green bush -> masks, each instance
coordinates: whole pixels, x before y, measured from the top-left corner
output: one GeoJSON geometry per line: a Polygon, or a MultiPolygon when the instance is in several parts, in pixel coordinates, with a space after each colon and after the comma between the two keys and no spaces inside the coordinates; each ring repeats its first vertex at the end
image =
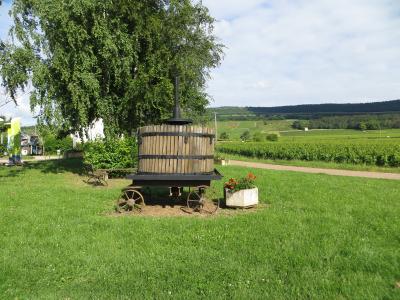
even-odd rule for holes
{"type": "Polygon", "coordinates": [[[253,134],[253,141],[257,142],[261,142],[265,140],[265,136],[261,133],[259,132],[257,132],[253,134]]]}
{"type": "Polygon", "coordinates": [[[242,141],[247,141],[251,139],[251,135],[249,130],[244,131],[241,135],[240,138],[242,141]]]}
{"type": "Polygon", "coordinates": [[[229,138],[230,138],[228,133],[226,132],[222,132],[220,135],[220,139],[223,140],[229,140],[229,138]]]}
{"type": "Polygon", "coordinates": [[[361,121],[358,125],[358,129],[362,131],[363,131],[367,130],[367,126],[365,122],[361,121]]]}
{"type": "Polygon", "coordinates": [[[44,141],[45,153],[48,154],[54,154],[58,151],[56,150],[61,150],[62,154],[68,150],[72,149],[73,143],[72,138],[68,136],[64,138],[58,138],[54,135],[50,134],[44,137],[44,141]]]}
{"type": "Polygon", "coordinates": [[[306,128],[310,127],[310,122],[307,120],[297,120],[293,122],[292,127],[295,129],[304,130],[306,128]]]}
{"type": "Polygon", "coordinates": [[[267,135],[266,138],[268,141],[274,141],[274,142],[279,140],[279,134],[275,133],[271,133],[267,135]]]}
{"type": "Polygon", "coordinates": [[[3,145],[1,142],[0,145],[0,157],[2,157],[3,156],[6,151],[7,153],[7,138],[3,136],[4,137],[3,141],[3,145]]]}
{"type": "Polygon", "coordinates": [[[7,149],[6,146],[5,146],[1,144],[0,145],[0,157],[2,157],[3,156],[6,151],[7,153],[7,149]]]}
{"type": "Polygon", "coordinates": [[[97,169],[129,168],[134,168],[137,164],[137,146],[136,139],[132,137],[128,138],[120,139],[108,139],[104,141],[100,140],[85,143],[83,146],[84,154],[84,162],[93,165],[97,169]]]}

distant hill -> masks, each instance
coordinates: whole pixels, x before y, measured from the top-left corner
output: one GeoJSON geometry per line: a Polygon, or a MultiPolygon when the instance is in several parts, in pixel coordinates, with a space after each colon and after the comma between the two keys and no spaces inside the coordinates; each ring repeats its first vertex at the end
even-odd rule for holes
{"type": "Polygon", "coordinates": [[[312,114],[317,113],[340,114],[363,113],[379,113],[396,112],[400,112],[400,100],[392,100],[392,101],[365,103],[332,104],[310,104],[289,106],[267,107],[247,107],[247,109],[255,114],[285,114],[298,113],[303,114],[308,113],[312,114]]]}
{"type": "Polygon", "coordinates": [[[400,113],[400,100],[391,100],[382,102],[360,103],[334,104],[309,104],[288,106],[266,107],[223,107],[211,108],[208,110],[212,113],[217,112],[218,116],[227,118],[229,116],[235,117],[236,116],[248,117],[257,116],[268,116],[279,115],[287,117],[295,117],[299,115],[303,117],[309,116],[328,115],[338,115],[361,114],[370,114],[393,113],[400,113]]]}

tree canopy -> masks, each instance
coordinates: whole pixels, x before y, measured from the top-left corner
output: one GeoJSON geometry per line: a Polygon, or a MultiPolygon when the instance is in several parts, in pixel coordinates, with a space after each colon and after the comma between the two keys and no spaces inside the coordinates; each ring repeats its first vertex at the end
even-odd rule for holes
{"type": "Polygon", "coordinates": [[[31,108],[39,110],[39,121],[47,124],[56,125],[66,131],[79,130],[86,127],[94,120],[100,118],[104,120],[106,134],[132,133],[137,127],[149,123],[158,123],[169,116],[173,105],[173,77],[178,73],[181,78],[181,105],[188,115],[203,112],[210,99],[204,89],[211,69],[219,65],[223,54],[223,48],[213,33],[214,20],[209,14],[208,9],[201,4],[186,0],[84,0],[76,1],[54,0],[14,0],[11,11],[14,24],[11,30],[14,43],[0,43],[0,73],[3,85],[14,100],[18,91],[32,84],[33,90],[30,98],[31,108]]]}

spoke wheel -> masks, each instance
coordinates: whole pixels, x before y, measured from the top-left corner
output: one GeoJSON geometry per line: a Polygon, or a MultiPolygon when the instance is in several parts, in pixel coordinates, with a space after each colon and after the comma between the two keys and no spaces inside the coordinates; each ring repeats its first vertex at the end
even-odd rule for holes
{"type": "Polygon", "coordinates": [[[192,210],[196,212],[201,212],[202,209],[206,200],[205,197],[205,190],[206,186],[201,186],[196,189],[189,192],[187,199],[187,207],[192,210]]]}
{"type": "Polygon", "coordinates": [[[136,210],[140,212],[145,205],[144,198],[143,196],[138,190],[134,189],[127,189],[123,191],[122,200],[121,198],[118,202],[119,209],[120,208],[126,211],[131,211],[136,210]]]}

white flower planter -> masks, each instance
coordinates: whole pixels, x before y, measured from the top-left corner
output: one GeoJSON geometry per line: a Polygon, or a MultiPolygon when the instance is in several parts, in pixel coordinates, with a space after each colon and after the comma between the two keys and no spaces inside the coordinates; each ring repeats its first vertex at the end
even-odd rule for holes
{"type": "Polygon", "coordinates": [[[226,206],[231,207],[237,207],[242,208],[254,206],[258,204],[258,188],[252,188],[254,189],[250,189],[240,190],[235,192],[231,192],[229,189],[225,189],[225,196],[226,206]]]}

